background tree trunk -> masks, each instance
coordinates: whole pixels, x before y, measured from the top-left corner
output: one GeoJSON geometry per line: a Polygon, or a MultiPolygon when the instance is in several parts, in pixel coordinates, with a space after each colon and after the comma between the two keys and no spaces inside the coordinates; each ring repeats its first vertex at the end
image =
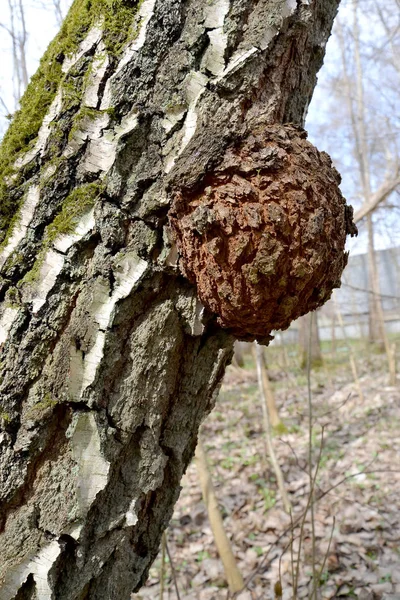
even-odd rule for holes
{"type": "Polygon", "coordinates": [[[310,368],[321,366],[323,362],[319,334],[317,312],[313,312],[303,316],[299,320],[299,335],[300,357],[300,366],[303,370],[307,368],[309,350],[310,352],[310,368]],[[312,327],[311,334],[311,343],[310,340],[310,326],[312,327]]]}
{"type": "Polygon", "coordinates": [[[234,345],[234,354],[232,364],[237,367],[243,368],[245,364],[244,355],[243,351],[244,351],[245,342],[236,341],[234,345]]]}
{"type": "Polygon", "coordinates": [[[378,269],[374,243],[374,233],[373,228],[372,215],[367,215],[368,241],[368,276],[369,288],[371,292],[369,295],[369,342],[378,343],[383,350],[384,346],[383,341],[384,335],[384,323],[381,319],[378,303],[380,302],[380,291],[378,269]]]}
{"type": "Polygon", "coordinates": [[[269,423],[272,428],[278,428],[283,426],[282,422],[280,418],[273,389],[269,378],[265,356],[264,348],[256,342],[254,342],[252,347],[256,365],[257,371],[260,375],[262,385],[260,389],[260,393],[263,399],[267,408],[268,414],[267,418],[269,423]]]}
{"type": "Polygon", "coordinates": [[[144,0],[137,9],[123,0],[101,4],[76,0],[60,32],[48,50],[5,137],[0,154],[0,205],[3,240],[0,249],[1,286],[0,339],[1,354],[0,513],[0,600],[16,598],[59,599],[125,599],[144,582],[179,493],[180,479],[194,452],[199,424],[212,407],[216,392],[232,352],[233,337],[217,327],[213,316],[205,313],[192,286],[178,273],[175,250],[168,241],[167,215],[171,188],[192,186],[217,161],[231,141],[258,123],[285,122],[303,123],[337,7],[337,0],[284,2],[265,0],[144,0]]]}

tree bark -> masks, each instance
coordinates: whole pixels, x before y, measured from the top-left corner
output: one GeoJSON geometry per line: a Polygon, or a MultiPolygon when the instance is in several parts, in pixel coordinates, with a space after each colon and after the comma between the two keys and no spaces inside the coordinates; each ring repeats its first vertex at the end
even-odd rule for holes
{"type": "Polygon", "coordinates": [[[269,378],[265,356],[263,347],[255,342],[253,345],[253,355],[255,359],[257,370],[260,374],[262,384],[262,388],[260,388],[260,393],[266,405],[268,413],[268,421],[272,428],[279,428],[282,424],[279,414],[273,389],[269,378]]]}
{"type": "Polygon", "coordinates": [[[306,369],[308,364],[308,355],[310,351],[310,368],[320,367],[323,361],[322,356],[319,334],[317,312],[313,312],[303,316],[299,320],[299,335],[300,357],[300,366],[302,369],[306,369]],[[311,328],[311,341],[310,338],[310,326],[311,328]]]}
{"type": "Polygon", "coordinates": [[[368,242],[368,276],[369,288],[371,292],[369,296],[369,342],[378,344],[383,350],[384,322],[381,322],[378,303],[380,302],[380,291],[378,269],[374,241],[374,236],[372,215],[368,215],[367,220],[368,242]]]}
{"type": "Polygon", "coordinates": [[[181,276],[176,265],[176,252],[169,241],[167,219],[171,189],[193,186],[219,159],[228,144],[256,123],[293,122],[302,125],[338,4],[337,0],[296,1],[246,0],[143,0],[135,10],[124,0],[108,3],[75,1],[59,35],[48,50],[21,103],[2,148],[0,206],[3,241],[0,248],[1,290],[0,334],[1,368],[0,540],[2,551],[0,570],[0,599],[126,599],[144,583],[179,494],[181,477],[193,455],[200,423],[212,408],[224,370],[232,354],[233,336],[216,326],[215,317],[204,311],[191,284],[181,276]]]}

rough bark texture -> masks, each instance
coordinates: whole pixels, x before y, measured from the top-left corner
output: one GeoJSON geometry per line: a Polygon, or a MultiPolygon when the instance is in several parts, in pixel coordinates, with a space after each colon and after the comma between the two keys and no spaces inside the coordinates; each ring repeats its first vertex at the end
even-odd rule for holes
{"type": "Polygon", "coordinates": [[[347,220],[348,208],[339,188],[340,178],[327,153],[318,151],[306,138],[306,134],[301,128],[286,124],[282,125],[260,125],[236,145],[228,149],[221,164],[204,177],[201,187],[191,194],[187,191],[177,192],[170,213],[170,219],[180,256],[180,266],[184,274],[196,284],[200,299],[211,312],[218,314],[218,323],[231,330],[239,340],[267,340],[272,330],[286,329],[293,320],[325,303],[330,297],[334,287],[338,287],[348,254],[344,250],[348,231],[347,220]]]}
{"type": "Polygon", "coordinates": [[[1,287],[0,338],[1,353],[0,512],[0,600],[17,598],[56,599],[125,599],[143,584],[178,495],[180,479],[194,452],[199,424],[212,407],[214,397],[232,350],[233,339],[202,307],[191,284],[181,276],[176,266],[176,251],[168,239],[167,217],[170,199],[177,190],[192,189],[224,154],[227,146],[245,130],[260,123],[291,122],[302,124],[337,8],[337,0],[296,1],[266,0],[143,0],[137,10],[133,2],[76,1],[60,35],[48,51],[5,140],[0,162],[3,179],[0,191],[3,240],[0,250],[1,287]]]}

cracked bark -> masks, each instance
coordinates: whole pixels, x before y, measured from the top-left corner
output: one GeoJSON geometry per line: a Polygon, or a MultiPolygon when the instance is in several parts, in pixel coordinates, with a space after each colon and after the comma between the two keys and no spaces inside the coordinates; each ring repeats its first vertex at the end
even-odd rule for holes
{"type": "Polygon", "coordinates": [[[56,96],[37,138],[20,154],[14,166],[23,177],[8,176],[10,202],[23,202],[10,232],[0,250],[1,279],[0,346],[1,351],[0,514],[0,599],[126,599],[143,584],[178,496],[181,477],[193,455],[200,423],[212,407],[225,367],[232,354],[233,336],[217,326],[215,317],[202,309],[193,286],[180,275],[168,235],[167,216],[172,189],[192,189],[222,156],[227,145],[257,123],[303,122],[338,4],[336,0],[297,1],[245,0],[144,0],[136,17],[138,33],[118,59],[108,54],[102,41],[101,23],[89,32],[74,57],[60,56],[66,76],[81,81],[81,103],[66,105],[66,92],[56,96]]]}

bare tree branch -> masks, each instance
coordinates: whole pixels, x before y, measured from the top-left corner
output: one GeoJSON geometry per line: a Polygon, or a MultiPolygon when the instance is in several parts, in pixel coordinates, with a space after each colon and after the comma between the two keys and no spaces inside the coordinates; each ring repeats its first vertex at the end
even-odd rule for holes
{"type": "Polygon", "coordinates": [[[355,212],[354,219],[355,222],[358,222],[365,217],[373,212],[400,184],[400,174],[396,174],[392,179],[384,181],[383,183],[376,192],[372,193],[368,201],[369,202],[364,203],[359,210],[355,212]]]}

